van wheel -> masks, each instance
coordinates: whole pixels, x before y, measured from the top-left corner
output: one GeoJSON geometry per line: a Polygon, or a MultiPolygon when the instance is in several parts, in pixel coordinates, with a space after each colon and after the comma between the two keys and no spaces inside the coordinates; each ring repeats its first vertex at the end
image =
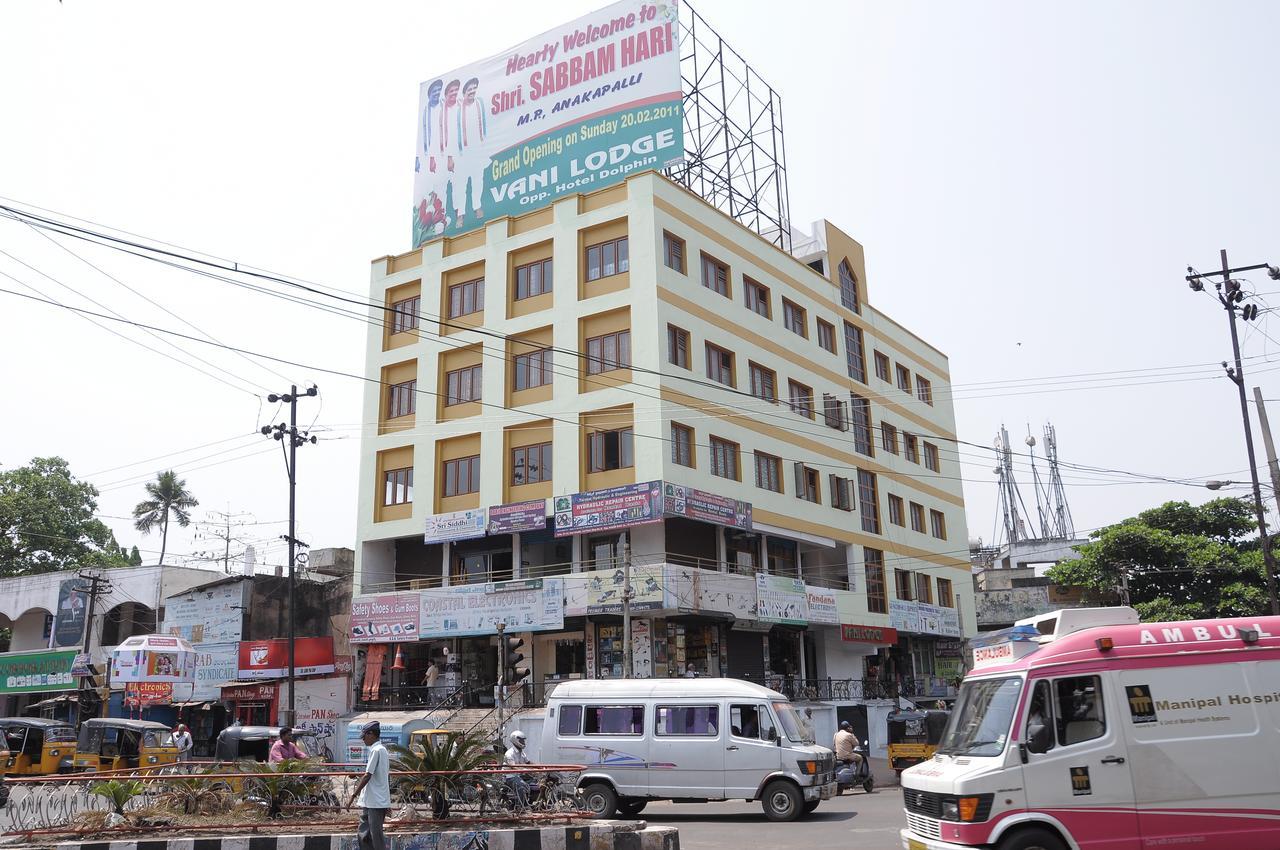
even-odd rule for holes
{"type": "Polygon", "coordinates": [[[604,783],[592,783],[583,788],[582,797],[587,808],[595,818],[612,818],[618,810],[618,797],[613,788],[604,783]]]}
{"type": "Polygon", "coordinates": [[[647,805],[647,801],[643,800],[637,801],[628,801],[620,803],[618,809],[620,815],[627,818],[631,818],[637,816],[644,810],[647,805]]]}
{"type": "Polygon", "coordinates": [[[801,793],[796,787],[787,782],[781,781],[775,781],[766,787],[762,799],[762,808],[767,818],[772,821],[779,822],[787,822],[796,820],[801,814],[804,803],[801,793]]]}
{"type": "Polygon", "coordinates": [[[1032,827],[1019,830],[999,843],[998,850],[1067,850],[1067,845],[1055,834],[1049,830],[1037,827],[1032,827]]]}
{"type": "Polygon", "coordinates": [[[805,802],[803,805],[803,813],[806,815],[810,814],[816,810],[819,806],[821,801],[819,800],[805,802]]]}

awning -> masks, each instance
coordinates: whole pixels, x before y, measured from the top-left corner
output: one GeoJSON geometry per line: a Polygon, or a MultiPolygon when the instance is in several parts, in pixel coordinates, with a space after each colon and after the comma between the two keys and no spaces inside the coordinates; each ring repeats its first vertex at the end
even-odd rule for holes
{"type": "Polygon", "coordinates": [[[65,694],[46,699],[39,702],[28,705],[28,709],[36,708],[53,707],[62,704],[77,701],[78,697],[73,695],[65,694]]]}
{"type": "Polygon", "coordinates": [[[172,703],[173,707],[178,708],[190,708],[198,710],[203,710],[211,707],[214,703],[214,701],[205,700],[207,701],[191,701],[172,703]]]}

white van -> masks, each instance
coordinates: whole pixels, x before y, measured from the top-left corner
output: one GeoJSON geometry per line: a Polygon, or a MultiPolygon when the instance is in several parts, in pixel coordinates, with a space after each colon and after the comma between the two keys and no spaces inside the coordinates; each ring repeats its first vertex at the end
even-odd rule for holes
{"type": "Polygon", "coordinates": [[[734,799],[759,800],[768,819],[787,822],[808,813],[836,792],[833,752],[810,741],[797,711],[782,694],[739,679],[707,679],[575,680],[559,685],[549,698],[540,749],[540,762],[585,765],[579,784],[589,808],[598,817],[635,816],[653,799],[691,802],[734,799]]]}
{"type": "Polygon", "coordinates": [[[964,682],[936,757],[901,774],[907,827],[900,832],[903,850],[955,850],[976,847],[1016,850],[1118,850],[1187,845],[1235,850],[1280,849],[1280,616],[1142,624],[1131,608],[1065,610],[1020,622],[1011,629],[973,640],[974,670],[964,682]]]}

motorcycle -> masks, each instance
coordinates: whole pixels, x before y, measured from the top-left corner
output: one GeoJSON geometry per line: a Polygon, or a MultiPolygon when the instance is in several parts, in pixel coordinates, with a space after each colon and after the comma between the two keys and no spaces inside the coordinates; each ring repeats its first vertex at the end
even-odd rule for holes
{"type": "Polygon", "coordinates": [[[866,793],[870,793],[874,786],[874,779],[870,771],[869,758],[866,748],[862,743],[854,748],[854,752],[862,757],[860,762],[838,762],[835,776],[838,787],[838,794],[860,785],[866,793]]]}

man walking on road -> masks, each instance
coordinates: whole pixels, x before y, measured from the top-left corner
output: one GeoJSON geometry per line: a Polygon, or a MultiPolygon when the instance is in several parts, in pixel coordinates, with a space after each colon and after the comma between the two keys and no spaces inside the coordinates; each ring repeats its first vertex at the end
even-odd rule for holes
{"type": "Polygon", "coordinates": [[[368,750],[368,759],[365,771],[352,793],[347,808],[357,805],[362,809],[358,833],[358,843],[360,850],[386,850],[386,843],[383,831],[383,824],[391,804],[389,784],[389,754],[380,739],[380,725],[376,720],[362,726],[362,741],[368,750]]]}

